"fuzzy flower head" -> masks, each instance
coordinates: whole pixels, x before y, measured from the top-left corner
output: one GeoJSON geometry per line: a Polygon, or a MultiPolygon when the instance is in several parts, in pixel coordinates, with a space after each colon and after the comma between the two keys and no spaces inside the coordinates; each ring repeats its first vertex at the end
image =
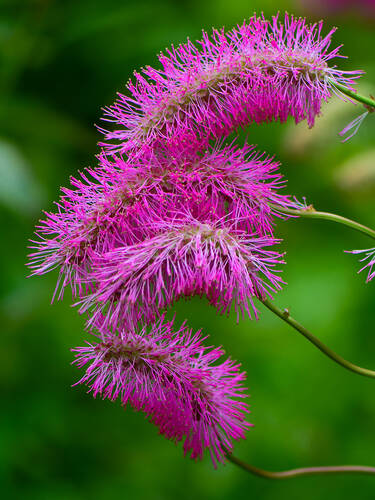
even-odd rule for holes
{"type": "Polygon", "coordinates": [[[164,317],[151,327],[151,333],[145,327],[138,333],[122,330],[116,335],[101,328],[101,332],[97,336],[101,342],[93,344],[89,343],[84,347],[77,348],[73,350],[76,354],[75,362],[79,368],[88,365],[86,373],[77,384],[84,383],[88,385],[95,398],[98,394],[113,401],[119,398],[124,406],[129,402],[139,410],[152,398],[156,400],[164,400],[167,392],[171,387],[179,397],[183,396],[184,367],[180,365],[178,360],[197,355],[202,349],[202,338],[199,331],[194,336],[184,323],[178,331],[172,331],[173,322],[163,322],[164,317]]]}
{"type": "Polygon", "coordinates": [[[143,203],[138,202],[138,188],[131,180],[134,176],[134,169],[127,174],[128,183],[122,183],[122,172],[112,166],[110,171],[102,169],[89,169],[77,179],[71,178],[72,188],[62,188],[63,194],[57,204],[57,212],[46,212],[44,220],[40,221],[36,233],[38,240],[32,240],[31,248],[35,251],[29,255],[29,266],[32,270],[32,275],[41,275],[58,268],[60,272],[54,296],[63,297],[64,288],[70,285],[74,295],[83,295],[87,288],[85,278],[91,264],[92,253],[108,251],[125,243],[133,243],[141,238],[143,234],[138,220],[143,218],[147,210],[143,203]]]}
{"type": "Polygon", "coordinates": [[[137,192],[137,200],[143,201],[148,211],[163,212],[166,218],[173,216],[177,212],[183,210],[188,211],[199,220],[213,214],[218,219],[231,214],[233,220],[237,220],[241,228],[251,232],[257,232],[261,235],[272,234],[273,218],[281,215],[275,207],[295,207],[289,196],[278,191],[286,185],[279,171],[279,163],[265,154],[257,152],[253,146],[245,144],[241,149],[234,144],[224,145],[218,144],[201,154],[190,148],[177,149],[170,147],[156,153],[146,155],[135,163],[115,155],[111,160],[105,155],[101,156],[102,167],[109,171],[114,168],[123,172],[121,182],[123,186],[132,186],[137,192]]]}
{"type": "Polygon", "coordinates": [[[120,94],[117,102],[105,110],[104,120],[114,123],[118,128],[112,131],[103,131],[108,142],[103,144],[108,153],[116,151],[137,153],[147,145],[158,147],[167,142],[179,145],[195,142],[198,147],[205,148],[210,138],[223,138],[239,127],[244,127],[253,122],[258,123],[279,120],[283,123],[290,115],[297,123],[306,118],[311,127],[320,111],[321,102],[328,99],[332,92],[336,93],[335,82],[351,87],[361,71],[344,72],[329,64],[331,60],[340,56],[338,48],[329,50],[333,29],[326,36],[322,36],[322,22],[310,25],[303,20],[286,15],[283,22],[276,16],[270,21],[255,16],[229,32],[214,29],[211,38],[205,31],[201,40],[194,44],[190,41],[159,55],[160,69],[155,69],[149,66],[135,74],[135,81],[127,84],[131,96],[120,94]]]}
{"type": "Polygon", "coordinates": [[[231,213],[239,228],[262,235],[272,234],[273,218],[279,214],[272,204],[289,207],[293,205],[289,197],[278,192],[285,184],[278,170],[279,164],[271,158],[256,152],[252,146],[237,148],[232,144],[222,148],[218,145],[201,155],[190,149],[180,151],[170,148],[156,154],[152,152],[135,161],[117,157],[110,159],[104,155],[100,157],[100,168],[89,169],[78,178],[71,178],[71,188],[62,188],[63,194],[57,206],[57,212],[46,213],[46,217],[37,228],[38,240],[33,241],[34,252],[30,254],[30,266],[33,274],[41,275],[56,268],[60,270],[56,292],[61,299],[65,286],[70,285],[74,295],[83,296],[89,288],[86,278],[91,269],[93,255],[110,251],[118,247],[134,244],[155,234],[149,221],[162,215],[168,219],[182,209],[187,210],[196,218],[202,219],[212,216],[220,219],[231,213]]]}
{"type": "Polygon", "coordinates": [[[232,449],[232,441],[245,437],[245,431],[250,425],[245,420],[245,415],[248,411],[247,405],[242,402],[244,389],[242,385],[245,375],[239,371],[240,366],[229,359],[220,364],[216,364],[224,352],[218,348],[208,348],[203,346],[200,332],[193,334],[184,323],[179,330],[173,331],[173,322],[165,322],[163,318],[147,332],[145,328],[139,333],[121,331],[118,335],[108,332],[100,334],[100,342],[75,349],[76,363],[79,367],[86,367],[86,373],[76,385],[82,383],[86,384],[95,396],[99,394],[112,400],[119,398],[124,406],[129,404],[137,410],[144,412],[166,437],[176,442],[184,440],[184,452],[190,454],[192,458],[202,458],[205,449],[209,449],[214,465],[219,461],[224,461],[226,452],[232,449]]]}
{"type": "Polygon", "coordinates": [[[158,234],[135,245],[119,248],[98,257],[89,279],[96,284],[96,291],[80,301],[82,313],[91,308],[93,314],[88,324],[94,324],[97,318],[104,314],[106,325],[136,324],[140,321],[151,322],[166,308],[182,297],[205,296],[220,314],[229,313],[233,305],[238,317],[246,312],[250,317],[257,314],[253,299],[255,297],[263,298],[271,295],[273,291],[280,289],[282,281],[274,267],[283,262],[280,253],[265,248],[279,242],[271,237],[250,236],[232,226],[216,222],[203,223],[189,217],[174,221],[160,221],[158,227],[158,234]]]}

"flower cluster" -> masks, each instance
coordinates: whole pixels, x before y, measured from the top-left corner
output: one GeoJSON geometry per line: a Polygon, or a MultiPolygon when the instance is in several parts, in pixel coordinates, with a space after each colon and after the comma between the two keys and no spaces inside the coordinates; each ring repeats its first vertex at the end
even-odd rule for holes
{"type": "Polygon", "coordinates": [[[319,114],[322,101],[327,100],[335,89],[335,83],[341,83],[350,88],[361,72],[357,71],[344,72],[329,64],[333,58],[340,57],[339,48],[329,49],[334,28],[324,38],[321,34],[322,22],[310,26],[303,20],[286,15],[283,23],[276,16],[270,21],[255,16],[229,32],[214,29],[211,38],[205,31],[201,40],[194,44],[190,41],[160,54],[159,59],[162,69],[156,69],[148,66],[139,73],[134,73],[135,81],[127,83],[130,95],[120,94],[116,103],[105,110],[105,119],[121,128],[109,131],[103,130],[107,142],[102,144],[108,152],[118,151],[136,154],[147,145],[155,147],[168,141],[179,146],[194,141],[198,148],[206,148],[209,138],[223,138],[239,127],[244,127],[251,123],[270,122],[274,120],[286,121],[290,115],[297,123],[305,119],[311,127],[314,123],[315,117],[319,114]]]}
{"type": "Polygon", "coordinates": [[[245,375],[239,371],[240,366],[228,359],[220,364],[213,364],[224,354],[221,348],[208,348],[202,345],[202,337],[200,332],[193,334],[184,323],[178,330],[173,331],[173,322],[168,322],[163,318],[153,325],[149,333],[144,326],[138,334],[121,329],[112,334],[106,329],[99,334],[99,342],[74,349],[76,356],[76,364],[80,367],[86,366],[86,373],[78,383],[86,383],[93,394],[114,400],[119,398],[124,406],[129,404],[138,411],[144,412],[163,434],[175,442],[184,440],[184,451],[191,454],[192,458],[202,457],[204,449],[209,448],[214,464],[218,461],[223,461],[226,453],[232,449],[231,439],[244,438],[245,431],[250,425],[244,420],[244,412],[248,412],[247,405],[242,401],[244,397],[242,383],[245,375]]]}
{"type": "Polygon", "coordinates": [[[261,236],[272,235],[273,218],[280,215],[276,207],[294,206],[289,197],[278,192],[285,184],[278,170],[279,164],[271,158],[256,152],[253,146],[246,145],[241,149],[232,144],[221,148],[217,145],[202,155],[191,150],[173,151],[167,148],[161,153],[150,152],[135,161],[118,156],[111,158],[101,154],[99,167],[89,170],[78,179],[71,179],[73,189],[64,188],[57,213],[47,213],[46,218],[38,227],[39,240],[33,242],[35,251],[30,256],[33,274],[43,274],[55,268],[60,268],[60,276],[56,290],[61,299],[65,286],[71,286],[74,295],[82,296],[93,289],[93,262],[97,262],[99,256],[119,248],[137,248],[149,238],[158,237],[167,228],[189,226],[192,217],[203,223],[209,222],[226,231],[228,222],[235,229],[261,236]]]}
{"type": "Polygon", "coordinates": [[[174,332],[173,323],[165,320],[164,311],[179,299],[194,296],[204,297],[221,315],[235,309],[238,318],[245,314],[258,317],[253,298],[265,299],[281,288],[283,282],[279,274],[283,258],[273,247],[280,242],[274,236],[274,224],[285,208],[296,208],[296,202],[280,191],[285,185],[276,161],[248,145],[224,144],[223,140],[238,127],[292,117],[298,122],[305,119],[312,126],[323,101],[329,98],[338,82],[351,87],[359,72],[344,72],[328,65],[332,58],[339,57],[338,49],[329,50],[332,31],[326,37],[321,36],[322,24],[309,25],[303,20],[287,16],[283,23],[276,17],[270,21],[255,17],[230,32],[214,30],[211,38],[204,32],[202,40],[194,44],[190,41],[159,56],[161,70],[147,67],[128,84],[129,95],[120,95],[116,103],[105,110],[105,120],[116,123],[116,130],[104,131],[105,141],[96,166],[72,179],[70,189],[64,188],[55,213],[49,212],[38,227],[29,264],[34,275],[41,275],[57,267],[59,275],[54,297],[62,298],[66,287],[70,287],[81,313],[88,313],[88,328],[99,342],[75,349],[77,366],[87,369],[79,383],[86,383],[92,392],[144,412],[167,438],[184,442],[184,450],[194,458],[201,458],[208,448],[214,464],[232,450],[233,440],[245,437],[247,407],[242,401],[244,375],[230,358],[219,364],[222,349],[203,347],[201,333],[194,334],[184,325],[174,332]]]}

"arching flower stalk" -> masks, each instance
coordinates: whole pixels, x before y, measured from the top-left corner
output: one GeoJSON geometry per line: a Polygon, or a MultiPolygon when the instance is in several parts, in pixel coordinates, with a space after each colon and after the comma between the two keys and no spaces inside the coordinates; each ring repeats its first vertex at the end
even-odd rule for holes
{"type": "Polygon", "coordinates": [[[166,322],[163,316],[148,332],[145,327],[138,333],[120,330],[117,335],[103,330],[99,335],[99,342],[74,349],[77,367],[86,367],[86,373],[77,384],[85,383],[94,396],[98,395],[113,400],[119,398],[124,406],[129,403],[132,407],[147,414],[151,421],[158,426],[160,433],[176,442],[184,440],[184,451],[191,454],[192,458],[203,458],[204,449],[209,449],[214,465],[225,460],[226,453],[232,449],[232,441],[245,437],[244,432],[251,425],[244,419],[249,407],[242,401],[244,388],[242,385],[245,375],[239,371],[240,366],[229,359],[219,364],[215,364],[225,352],[219,348],[207,348],[202,343],[203,339],[200,332],[194,333],[184,324],[177,330],[173,331],[173,322],[166,322]]]}
{"type": "Polygon", "coordinates": [[[105,314],[105,326],[134,325],[140,320],[151,322],[166,308],[182,297],[199,296],[206,296],[209,302],[222,314],[230,312],[232,305],[237,313],[237,318],[245,313],[250,317],[258,315],[253,301],[254,297],[267,297],[280,288],[282,281],[275,267],[283,262],[281,254],[265,248],[280,242],[271,237],[260,237],[237,230],[234,225],[226,225],[221,221],[203,223],[187,216],[179,220],[155,222],[156,235],[135,245],[119,248],[105,254],[98,256],[89,279],[96,284],[97,290],[82,300],[80,312],[93,311],[88,324],[93,325],[97,318],[105,314]]]}
{"type": "Polygon", "coordinates": [[[211,37],[204,32],[201,40],[194,44],[190,41],[159,55],[161,70],[148,66],[139,73],[135,72],[135,82],[130,81],[127,85],[130,95],[119,94],[118,101],[112,106],[105,109],[104,120],[115,124],[117,128],[112,131],[103,130],[107,142],[102,144],[108,153],[117,151],[135,154],[140,154],[146,146],[159,147],[167,142],[180,147],[191,142],[201,149],[207,148],[207,141],[211,138],[223,138],[239,127],[244,127],[253,122],[258,123],[279,120],[283,123],[289,117],[293,117],[297,123],[305,119],[311,127],[320,111],[321,103],[329,98],[333,92],[339,94],[334,84],[343,84],[350,89],[362,71],[343,71],[329,65],[332,59],[340,57],[339,48],[329,49],[334,29],[322,37],[322,22],[310,26],[305,21],[286,14],[283,23],[276,16],[270,21],[255,16],[229,32],[214,29],[211,37]]]}
{"type": "Polygon", "coordinates": [[[138,334],[133,331],[119,330],[117,335],[102,328],[99,321],[96,326],[101,329],[95,336],[101,341],[94,344],[89,343],[84,347],[73,349],[76,354],[76,364],[80,367],[88,365],[85,375],[77,384],[84,383],[88,385],[94,396],[100,395],[113,401],[119,398],[124,406],[130,401],[139,411],[151,399],[162,400],[169,389],[173,390],[179,397],[183,397],[183,383],[185,379],[184,366],[180,364],[180,359],[189,358],[195,356],[203,349],[200,332],[193,334],[184,323],[179,330],[173,331],[173,322],[166,322],[163,317],[157,323],[152,326],[150,333],[144,326],[138,334]]]}

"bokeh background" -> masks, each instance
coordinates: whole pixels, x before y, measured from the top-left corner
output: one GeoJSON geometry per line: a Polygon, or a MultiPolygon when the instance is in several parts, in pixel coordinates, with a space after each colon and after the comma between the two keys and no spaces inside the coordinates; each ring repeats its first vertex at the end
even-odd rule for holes
{"type": "MultiPolygon", "coordinates": [[[[193,1],[141,0],[36,0],[0,2],[0,165],[1,243],[0,444],[0,490],[3,499],[210,499],[375,499],[375,478],[358,476],[302,478],[273,483],[250,475],[230,464],[213,469],[208,457],[198,464],[183,458],[182,450],[163,438],[141,415],[86,394],[83,387],[70,387],[80,376],[72,361],[71,347],[81,345],[86,337],[83,317],[70,307],[71,299],[49,306],[57,274],[26,280],[27,243],[43,209],[50,210],[70,175],[94,163],[99,135],[93,123],[100,124],[101,106],[111,104],[135,68],[156,62],[156,53],[171,43],[198,38],[202,28],[232,26],[262,9],[267,16],[286,10],[313,20],[326,19],[326,31],[334,24],[339,27],[333,43],[344,44],[343,52],[349,59],[339,61],[340,67],[367,71],[358,88],[364,93],[375,93],[375,62],[373,57],[375,14],[374,1],[198,0],[193,1]]],[[[192,327],[205,329],[214,344],[222,344],[233,357],[240,360],[247,372],[254,428],[248,432],[247,440],[235,446],[235,454],[255,465],[275,470],[300,466],[361,463],[375,466],[375,381],[351,374],[326,358],[298,334],[262,307],[259,322],[218,317],[203,301],[195,300],[177,305],[177,321],[187,318],[192,327]]],[[[335,350],[354,362],[375,369],[374,282],[366,285],[356,257],[342,251],[373,246],[366,236],[328,222],[296,220],[279,223],[276,230],[288,255],[283,277],[289,283],[275,300],[280,307],[288,307],[295,316],[335,350]]],[[[246,132],[251,142],[276,155],[288,180],[288,191],[323,210],[333,211],[375,226],[375,116],[369,116],[355,137],[343,145],[337,133],[364,108],[332,99],[313,129],[291,123],[250,127],[246,132]]]]}

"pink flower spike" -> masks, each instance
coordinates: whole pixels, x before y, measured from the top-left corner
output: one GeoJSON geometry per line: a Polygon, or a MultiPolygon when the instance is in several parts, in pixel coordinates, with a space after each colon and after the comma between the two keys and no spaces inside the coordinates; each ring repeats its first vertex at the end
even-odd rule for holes
{"type": "Polygon", "coordinates": [[[109,251],[117,246],[138,241],[142,235],[138,222],[139,218],[143,218],[148,208],[137,202],[138,193],[132,190],[131,176],[128,172],[128,185],[122,182],[123,174],[113,165],[111,170],[89,169],[79,179],[71,178],[72,189],[62,188],[63,194],[57,204],[57,213],[45,213],[46,217],[37,227],[37,240],[32,240],[31,248],[35,251],[29,255],[29,266],[32,271],[31,275],[41,275],[59,267],[60,273],[54,295],[61,299],[66,286],[71,286],[73,295],[81,296],[88,291],[86,276],[91,266],[92,253],[109,251]]]}
{"type": "Polygon", "coordinates": [[[282,216],[272,205],[293,208],[295,203],[288,196],[279,192],[286,184],[279,170],[279,163],[264,153],[257,152],[253,146],[246,144],[240,149],[234,143],[224,146],[219,143],[200,155],[194,150],[169,148],[148,153],[134,163],[116,155],[111,159],[103,154],[101,158],[103,169],[114,169],[123,171],[121,183],[132,187],[137,194],[138,201],[143,202],[147,209],[157,212],[164,211],[166,218],[181,210],[188,211],[200,220],[210,214],[220,218],[232,213],[233,218],[238,220],[240,227],[250,232],[256,232],[260,235],[272,234],[274,216],[282,216]]]}
{"type": "Polygon", "coordinates": [[[198,354],[202,349],[200,332],[194,335],[184,324],[176,331],[172,330],[173,322],[164,322],[164,315],[158,322],[151,327],[150,334],[144,326],[139,332],[120,330],[117,335],[100,327],[98,336],[100,342],[73,349],[76,357],[75,363],[79,368],[88,365],[85,375],[75,385],[83,383],[87,385],[94,396],[100,395],[113,401],[119,398],[124,406],[129,402],[139,410],[152,398],[164,400],[166,392],[172,389],[178,393],[180,397],[184,396],[182,383],[184,379],[184,367],[179,365],[176,359],[187,358],[198,354]]]}
{"type": "Polygon", "coordinates": [[[227,452],[232,450],[233,440],[244,439],[246,430],[252,425],[244,420],[249,407],[241,400],[245,397],[243,383],[246,374],[239,372],[240,365],[228,359],[220,364],[216,364],[223,354],[222,349],[203,347],[200,331],[195,334],[183,324],[179,330],[173,331],[173,322],[165,322],[163,316],[157,323],[151,326],[149,332],[144,328],[138,333],[121,330],[118,334],[102,331],[99,335],[100,342],[74,349],[76,359],[74,363],[79,367],[86,367],[86,373],[76,385],[82,383],[88,385],[90,393],[114,400],[119,398],[125,407],[128,403],[137,410],[145,413],[164,436],[176,442],[184,440],[184,452],[194,459],[203,458],[204,451],[208,449],[215,467],[218,462],[224,462],[227,452]]]}
{"type": "Polygon", "coordinates": [[[107,142],[102,144],[108,154],[119,152],[136,155],[141,154],[145,146],[161,147],[167,143],[180,147],[192,143],[202,151],[207,147],[210,138],[219,139],[229,134],[239,127],[245,127],[250,124],[274,121],[285,122],[288,117],[293,117],[297,123],[305,119],[311,127],[320,111],[321,103],[330,97],[337,83],[352,89],[356,79],[361,75],[362,71],[343,71],[330,64],[332,59],[341,57],[338,47],[330,51],[331,38],[335,30],[331,30],[326,36],[322,36],[322,22],[310,25],[303,20],[286,15],[283,22],[276,16],[269,21],[255,16],[228,32],[214,29],[211,37],[204,32],[201,40],[194,44],[190,41],[177,47],[173,47],[158,56],[162,69],[156,69],[149,66],[134,74],[136,80],[128,84],[129,96],[120,94],[116,103],[105,109],[104,121],[113,122],[116,128],[112,131],[102,130],[107,142]]]}
{"type": "Polygon", "coordinates": [[[186,210],[200,220],[209,217],[221,218],[230,215],[237,222],[237,228],[262,235],[273,233],[274,216],[285,217],[271,206],[294,207],[290,197],[279,192],[285,183],[278,170],[279,164],[270,157],[255,151],[254,147],[247,145],[239,149],[233,144],[222,147],[218,144],[201,156],[189,148],[181,151],[169,148],[156,153],[151,151],[136,160],[127,160],[121,157],[100,156],[99,168],[86,170],[80,177],[71,179],[72,188],[62,188],[62,194],[56,213],[46,213],[46,217],[37,228],[38,240],[32,241],[34,251],[29,256],[32,275],[41,275],[57,268],[60,272],[54,296],[62,298],[65,286],[71,286],[74,296],[82,297],[92,289],[87,281],[87,276],[91,270],[93,254],[108,252],[118,247],[134,244],[154,235],[153,220],[163,214],[167,218],[172,218],[177,211],[186,210]]]}
{"type": "Polygon", "coordinates": [[[79,302],[81,314],[89,309],[93,312],[88,325],[94,324],[97,318],[104,314],[106,326],[127,325],[135,325],[139,321],[151,322],[166,308],[182,297],[205,295],[210,303],[220,314],[229,313],[232,305],[237,313],[237,319],[246,312],[250,316],[257,316],[257,311],[253,301],[254,297],[264,298],[281,288],[282,280],[274,268],[283,262],[280,253],[265,248],[279,242],[271,237],[257,237],[236,229],[235,224],[225,226],[220,221],[203,223],[190,217],[180,219],[161,221],[155,228],[156,236],[134,245],[120,248],[97,257],[89,280],[96,283],[97,290],[79,302]]]}

